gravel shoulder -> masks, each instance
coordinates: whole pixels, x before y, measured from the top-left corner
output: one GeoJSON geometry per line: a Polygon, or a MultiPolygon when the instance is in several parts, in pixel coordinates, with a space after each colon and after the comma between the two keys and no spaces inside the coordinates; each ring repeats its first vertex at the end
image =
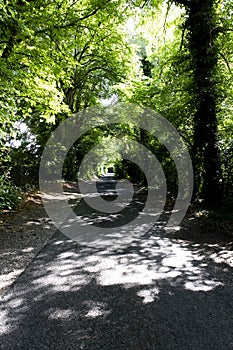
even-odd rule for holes
{"type": "MultiPolygon", "coordinates": [[[[41,194],[37,192],[29,194],[24,204],[16,211],[6,211],[0,214],[0,295],[4,294],[35,257],[44,247],[57,230],[57,229],[50,221],[42,203],[41,194]]],[[[71,183],[65,183],[64,188],[68,200],[77,202],[79,196],[77,193],[77,187],[71,183]]]]}

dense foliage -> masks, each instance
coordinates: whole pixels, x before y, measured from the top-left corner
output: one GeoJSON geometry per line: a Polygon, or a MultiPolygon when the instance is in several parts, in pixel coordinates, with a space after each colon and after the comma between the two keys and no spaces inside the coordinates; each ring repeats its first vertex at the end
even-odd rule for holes
{"type": "MultiPolygon", "coordinates": [[[[155,110],[168,119],[181,133],[189,148],[195,169],[195,198],[204,198],[207,203],[213,203],[233,195],[233,160],[232,55],[233,31],[231,27],[233,6],[229,0],[216,1],[198,0],[154,1],[92,0],[36,1],[11,0],[0,3],[0,66],[1,74],[0,97],[0,177],[1,209],[14,207],[19,202],[19,187],[26,188],[37,184],[40,158],[44,146],[51,133],[59,123],[73,114],[91,106],[101,104],[101,100],[113,97],[118,100],[137,103],[155,110]]],[[[169,191],[176,195],[176,174],[173,162],[165,148],[150,135],[126,125],[94,129],[74,144],[67,157],[64,166],[64,178],[76,181],[79,164],[85,153],[100,141],[106,145],[106,155],[109,137],[129,137],[142,143],[155,153],[162,165],[168,179],[169,191]]],[[[120,159],[117,148],[108,151],[109,160],[105,158],[99,166],[100,172],[113,164],[115,155],[115,168],[119,175],[130,178],[141,185],[146,186],[145,178],[138,168],[120,159]]]]}

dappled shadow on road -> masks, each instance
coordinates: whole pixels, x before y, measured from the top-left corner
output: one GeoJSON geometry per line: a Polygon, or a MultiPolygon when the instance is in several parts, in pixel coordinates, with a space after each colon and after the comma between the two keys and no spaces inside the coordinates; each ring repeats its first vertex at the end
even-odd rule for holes
{"type": "Polygon", "coordinates": [[[24,350],[59,349],[115,350],[124,349],[150,350],[157,349],[233,349],[232,282],[232,268],[216,264],[206,256],[199,245],[191,246],[186,242],[176,240],[158,228],[132,238],[130,242],[118,239],[111,245],[80,244],[68,239],[58,232],[5,296],[1,308],[1,342],[0,349],[20,349],[24,350]]]}
{"type": "MultiPolygon", "coordinates": [[[[179,237],[175,232],[166,232],[163,228],[170,214],[164,211],[154,228],[147,229],[146,224],[134,227],[129,224],[126,229],[116,230],[112,233],[98,234],[97,227],[94,235],[88,235],[88,224],[104,222],[105,228],[112,227],[117,214],[105,216],[94,212],[81,200],[78,205],[74,195],[72,206],[79,211],[77,219],[83,221],[86,228],[84,234],[76,237],[77,241],[72,241],[58,231],[3,298],[0,310],[0,350],[41,350],[45,349],[58,350],[76,349],[95,350],[130,350],[199,349],[233,349],[233,307],[232,298],[233,284],[232,269],[230,265],[217,263],[203,244],[179,237]]],[[[120,214],[120,224],[132,219],[144,208],[143,196],[136,196],[126,211],[120,214]]]]}

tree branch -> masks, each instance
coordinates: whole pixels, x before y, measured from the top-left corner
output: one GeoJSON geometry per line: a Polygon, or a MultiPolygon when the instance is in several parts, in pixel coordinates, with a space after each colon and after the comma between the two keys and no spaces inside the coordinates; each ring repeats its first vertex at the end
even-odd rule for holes
{"type": "Polygon", "coordinates": [[[220,55],[223,59],[226,64],[228,69],[230,73],[231,75],[232,73],[232,71],[229,63],[227,59],[223,53],[221,52],[219,52],[220,55]]]}
{"type": "MultiPolygon", "coordinates": [[[[99,6],[89,13],[85,15],[82,17],[76,19],[76,20],[69,23],[63,24],[59,24],[52,26],[53,27],[49,29],[60,29],[71,28],[76,26],[81,27],[81,25],[78,23],[84,20],[90,18],[88,17],[94,16],[97,12],[105,7],[108,3],[112,1],[113,0],[107,0],[103,5],[99,6]]],[[[48,30],[48,28],[44,28],[46,29],[42,29],[35,32],[35,34],[39,34],[46,33],[48,30]]],[[[84,26],[83,27],[87,28],[88,27],[84,26]]]]}
{"type": "Polygon", "coordinates": [[[183,47],[184,41],[185,29],[186,31],[185,25],[182,30],[182,34],[180,46],[180,51],[181,51],[183,47]]]}

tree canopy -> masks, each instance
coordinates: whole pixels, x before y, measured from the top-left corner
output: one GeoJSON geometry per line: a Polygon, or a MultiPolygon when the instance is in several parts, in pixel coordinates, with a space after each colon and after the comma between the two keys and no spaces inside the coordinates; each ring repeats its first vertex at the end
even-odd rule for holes
{"type": "MultiPolygon", "coordinates": [[[[90,0],[36,1],[10,0],[0,2],[0,57],[1,63],[0,106],[0,147],[2,188],[31,185],[37,182],[38,168],[43,147],[56,126],[71,115],[91,106],[101,104],[103,100],[112,98],[120,101],[133,102],[157,111],[166,118],[178,129],[188,146],[192,157],[195,173],[195,188],[194,199],[204,199],[207,204],[217,202],[228,196],[232,196],[233,174],[233,154],[232,133],[233,127],[232,90],[232,51],[233,35],[232,20],[233,6],[230,1],[200,0],[151,1],[135,0],[90,0]]],[[[67,157],[63,172],[66,178],[76,180],[80,160],[90,148],[101,140],[107,143],[110,136],[125,135],[142,143],[155,153],[163,166],[169,180],[171,193],[175,193],[176,180],[174,164],[166,150],[152,136],[123,124],[116,128],[95,129],[73,145],[67,157]]],[[[116,170],[145,186],[144,177],[130,165],[116,157],[116,170]]],[[[3,207],[11,207],[16,199],[6,200],[6,191],[2,189],[3,207]]]]}

